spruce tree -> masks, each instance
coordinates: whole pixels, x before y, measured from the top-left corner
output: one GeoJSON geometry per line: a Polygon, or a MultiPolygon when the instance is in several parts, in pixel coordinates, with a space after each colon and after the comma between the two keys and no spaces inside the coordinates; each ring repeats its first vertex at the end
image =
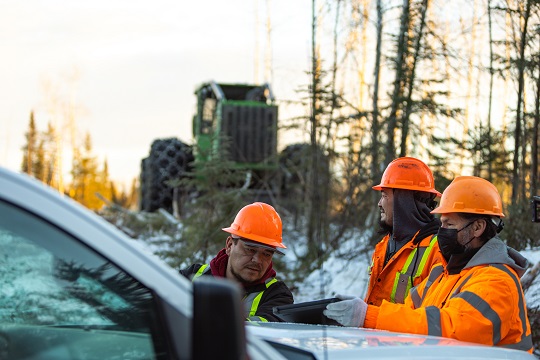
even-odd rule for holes
{"type": "Polygon", "coordinates": [[[37,177],[36,170],[36,163],[37,158],[36,158],[38,146],[39,136],[38,132],[36,129],[34,114],[34,111],[30,111],[30,117],[28,131],[25,133],[26,143],[22,148],[23,152],[23,157],[21,165],[21,171],[33,176],[37,177]]]}
{"type": "Polygon", "coordinates": [[[72,175],[72,183],[68,194],[74,199],[87,207],[91,209],[98,209],[103,205],[103,201],[95,194],[99,192],[101,185],[99,182],[97,160],[92,153],[92,143],[90,134],[88,132],[85,137],[84,144],[82,149],[74,148],[71,173],[72,175]]]}

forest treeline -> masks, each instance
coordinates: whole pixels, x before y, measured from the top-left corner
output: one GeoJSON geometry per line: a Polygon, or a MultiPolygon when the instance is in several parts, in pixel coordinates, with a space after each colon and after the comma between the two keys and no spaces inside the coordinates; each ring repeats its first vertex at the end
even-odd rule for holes
{"type": "MultiPolygon", "coordinates": [[[[539,193],[538,134],[540,119],[540,0],[455,0],[311,0],[311,62],[305,74],[305,86],[297,89],[298,99],[278,99],[280,110],[280,139],[291,133],[310,144],[311,152],[303,160],[305,194],[295,208],[300,211],[303,221],[295,222],[307,236],[309,250],[306,259],[321,258],[327,249],[337,249],[352,228],[371,229],[376,228],[378,217],[378,193],[370,188],[379,181],[388,162],[400,156],[415,156],[426,162],[434,172],[437,189],[442,192],[456,175],[477,175],[492,181],[503,196],[506,218],[503,236],[510,245],[518,249],[540,246],[540,225],[531,222],[530,199],[539,193]],[[321,156],[331,164],[331,174],[321,174],[321,156]]],[[[49,125],[45,131],[38,131],[31,113],[22,163],[22,169],[93,209],[103,206],[103,199],[127,208],[137,209],[137,180],[129,190],[122,190],[109,179],[106,160],[100,163],[92,154],[90,135],[71,147],[71,183],[64,183],[57,171],[62,152],[57,129],[49,125]]],[[[212,207],[211,213],[221,217],[225,212],[216,211],[217,203],[192,202],[191,206],[212,207]]],[[[191,241],[197,241],[197,230],[189,232],[191,241]]],[[[284,215],[288,217],[287,206],[282,206],[284,215]]]]}
{"type": "Polygon", "coordinates": [[[299,90],[303,95],[303,113],[285,120],[285,126],[303,130],[314,149],[322,148],[331,161],[334,172],[327,187],[317,185],[318,151],[313,151],[309,160],[313,170],[308,181],[307,233],[311,246],[323,253],[326,247],[337,248],[346,229],[355,226],[373,228],[378,219],[377,194],[370,187],[380,181],[382,172],[389,162],[399,156],[413,156],[424,160],[434,172],[437,189],[442,192],[456,175],[476,175],[492,181],[503,196],[506,227],[503,236],[510,245],[520,249],[540,246],[540,225],[531,222],[531,198],[539,193],[538,132],[540,121],[540,0],[485,0],[465,1],[419,0],[366,0],[320,1],[312,0],[312,51],[308,87],[299,90]]]}
{"type": "Polygon", "coordinates": [[[25,137],[25,143],[22,150],[21,171],[30,175],[65,194],[92,210],[98,210],[107,205],[114,204],[128,208],[133,207],[137,203],[136,193],[137,193],[135,181],[130,189],[124,189],[110,179],[107,160],[105,160],[100,164],[98,159],[93,153],[91,136],[87,132],[81,144],[74,144],[71,149],[71,162],[70,179],[66,180],[61,172],[62,167],[60,163],[65,157],[63,146],[59,139],[59,131],[49,122],[46,130],[41,130],[36,127],[36,123],[33,110],[30,114],[29,124],[25,137]]]}

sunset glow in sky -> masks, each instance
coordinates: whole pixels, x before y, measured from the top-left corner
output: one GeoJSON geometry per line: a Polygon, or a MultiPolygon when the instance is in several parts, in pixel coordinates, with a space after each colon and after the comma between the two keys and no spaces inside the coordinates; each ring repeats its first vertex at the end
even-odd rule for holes
{"type": "MultiPolygon", "coordinates": [[[[69,146],[72,132],[65,119],[73,117],[75,126],[75,138],[79,144],[87,131],[92,137],[95,154],[101,162],[107,157],[111,179],[127,183],[139,175],[140,161],[147,156],[152,141],[157,138],[178,137],[186,142],[191,143],[191,118],[195,109],[194,89],[201,83],[206,81],[255,83],[255,66],[258,53],[259,82],[263,82],[265,41],[266,1],[231,1],[207,0],[189,2],[167,0],[125,0],[105,1],[29,0],[21,1],[1,0],[0,5],[0,80],[0,165],[19,171],[30,111],[35,111],[38,130],[45,131],[49,121],[64,130],[65,146],[69,146]]],[[[272,27],[273,88],[277,98],[293,97],[298,87],[307,83],[305,72],[309,63],[311,1],[297,1],[273,0],[269,2],[272,27]]]]}

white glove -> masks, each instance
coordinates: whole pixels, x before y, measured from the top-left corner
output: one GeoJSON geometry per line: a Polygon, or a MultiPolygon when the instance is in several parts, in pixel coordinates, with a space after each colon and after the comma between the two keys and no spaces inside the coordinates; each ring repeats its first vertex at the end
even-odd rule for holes
{"type": "Polygon", "coordinates": [[[324,315],[338,322],[344,326],[363,327],[364,322],[368,306],[363,300],[355,296],[337,295],[335,296],[343,301],[341,301],[328,304],[323,312],[324,315]]]}

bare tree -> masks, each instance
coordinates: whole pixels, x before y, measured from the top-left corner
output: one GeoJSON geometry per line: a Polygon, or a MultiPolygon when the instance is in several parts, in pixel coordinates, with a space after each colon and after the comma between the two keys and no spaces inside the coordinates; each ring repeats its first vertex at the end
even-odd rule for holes
{"type": "Polygon", "coordinates": [[[516,111],[516,116],[514,136],[514,152],[512,178],[512,203],[513,205],[517,204],[520,191],[520,174],[519,169],[521,165],[522,157],[522,153],[520,148],[522,145],[522,133],[523,111],[524,101],[523,97],[525,88],[525,57],[526,51],[528,25],[531,13],[531,8],[533,0],[526,0],[525,6],[525,10],[521,16],[520,14],[520,24],[522,24],[520,30],[520,38],[518,50],[519,54],[516,62],[517,68],[518,87],[516,111]]]}
{"type": "Polygon", "coordinates": [[[493,93],[494,75],[495,77],[494,64],[493,35],[492,12],[491,4],[492,0],[488,0],[487,7],[488,19],[489,47],[489,75],[490,79],[489,84],[489,93],[488,106],[487,123],[488,141],[487,145],[488,149],[488,163],[487,180],[491,182],[493,173],[492,162],[492,146],[491,142],[492,124],[492,113],[493,93]]]}
{"type": "Polygon", "coordinates": [[[383,23],[383,15],[382,0],[377,0],[376,6],[377,10],[376,41],[376,45],[374,73],[373,99],[371,139],[371,155],[372,159],[371,164],[371,172],[374,180],[380,178],[379,153],[379,141],[378,139],[380,131],[379,124],[379,86],[381,71],[382,45],[383,23]]]}
{"type": "Polygon", "coordinates": [[[429,5],[429,0],[422,0],[420,14],[420,23],[416,34],[415,41],[410,67],[407,78],[408,85],[406,91],[407,91],[405,101],[406,104],[405,109],[402,113],[401,122],[402,126],[400,156],[402,157],[407,155],[407,141],[409,133],[409,125],[413,102],[412,96],[414,89],[416,74],[416,69],[420,54],[426,20],[426,15],[429,5]]]}
{"type": "Polygon", "coordinates": [[[393,91],[391,101],[391,108],[387,123],[387,136],[385,163],[389,163],[395,158],[395,134],[397,126],[397,113],[401,103],[401,99],[403,95],[403,80],[405,72],[405,64],[408,53],[408,38],[410,7],[410,0],[403,0],[399,34],[398,40],[396,45],[395,70],[395,78],[393,86],[393,91]]]}
{"type": "MultiPolygon", "coordinates": [[[[532,195],[536,195],[538,192],[539,160],[539,137],[540,115],[540,47],[536,53],[535,66],[535,71],[533,71],[533,78],[536,72],[536,88],[534,114],[533,119],[531,153],[531,186],[530,186],[532,195]]],[[[540,38],[540,32],[536,34],[540,38]]],[[[540,40],[538,42],[540,45],[540,40]]]]}
{"type": "Polygon", "coordinates": [[[539,155],[538,152],[539,138],[540,114],[540,74],[537,74],[537,91],[535,95],[535,108],[533,129],[532,135],[531,158],[531,183],[530,190],[533,195],[538,193],[538,188],[539,164],[538,160],[539,155]]]}
{"type": "Polygon", "coordinates": [[[312,0],[312,35],[311,90],[310,132],[311,156],[309,190],[308,192],[310,200],[307,235],[308,247],[310,253],[315,253],[318,258],[319,252],[319,245],[321,242],[321,238],[319,218],[320,214],[320,195],[317,186],[316,167],[318,163],[318,140],[317,135],[319,123],[320,108],[319,105],[319,95],[321,91],[321,78],[320,57],[316,40],[317,32],[317,17],[316,0],[312,0]]]}

